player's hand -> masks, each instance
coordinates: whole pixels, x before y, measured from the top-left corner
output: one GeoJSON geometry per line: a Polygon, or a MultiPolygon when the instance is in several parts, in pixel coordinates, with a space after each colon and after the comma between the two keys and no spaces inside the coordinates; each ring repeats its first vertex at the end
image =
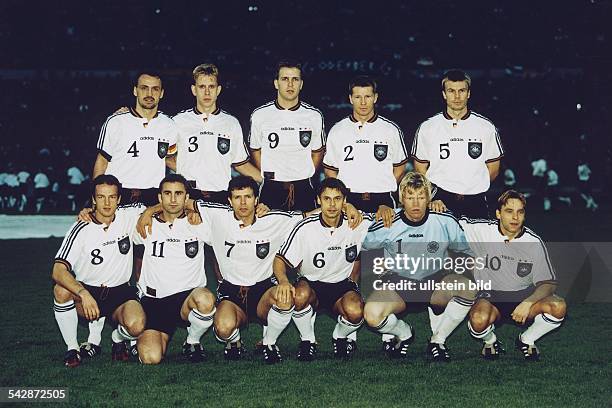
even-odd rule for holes
{"type": "Polygon", "coordinates": [[[129,108],[125,106],[123,106],[116,110],[113,114],[114,115],[121,113],[125,113],[129,112],[129,108]]]}
{"type": "Polygon", "coordinates": [[[79,296],[81,299],[83,311],[85,318],[90,321],[97,320],[100,316],[100,312],[97,303],[93,297],[87,289],[79,291],[79,296]]]}
{"type": "Polygon", "coordinates": [[[256,206],[255,213],[256,217],[260,217],[266,214],[270,211],[270,208],[266,205],[262,203],[260,203],[256,206]]]}
{"type": "Polygon", "coordinates": [[[347,202],[344,207],[344,211],[348,219],[349,223],[349,228],[356,229],[360,225],[363,220],[363,216],[361,212],[354,206],[350,203],[347,202]]]}
{"type": "Polygon", "coordinates": [[[77,216],[77,220],[83,222],[92,222],[92,218],[93,208],[83,208],[79,213],[77,216]]]}
{"type": "Polygon", "coordinates": [[[429,209],[434,212],[443,212],[447,211],[447,207],[445,205],[442,200],[435,200],[429,203],[429,209]]]}
{"type": "Polygon", "coordinates": [[[198,225],[202,223],[202,219],[199,213],[194,211],[187,211],[187,216],[188,222],[192,225],[198,225]]]}
{"type": "Polygon", "coordinates": [[[515,308],[511,315],[512,319],[516,322],[520,324],[524,324],[527,319],[529,315],[530,310],[533,304],[532,302],[523,301],[515,308]]]}
{"type": "Polygon", "coordinates": [[[287,304],[292,303],[293,298],[295,293],[295,287],[288,282],[279,283],[275,288],[276,290],[275,294],[275,298],[278,303],[287,304]]]}
{"type": "Polygon", "coordinates": [[[391,208],[385,205],[380,205],[376,213],[376,221],[378,221],[382,219],[383,221],[384,226],[388,228],[391,227],[393,219],[395,215],[395,211],[391,208]]]}
{"type": "Polygon", "coordinates": [[[140,216],[138,220],[136,228],[138,232],[143,239],[146,239],[147,235],[147,230],[150,235],[152,232],[152,222],[153,214],[148,211],[144,211],[140,216]]]}

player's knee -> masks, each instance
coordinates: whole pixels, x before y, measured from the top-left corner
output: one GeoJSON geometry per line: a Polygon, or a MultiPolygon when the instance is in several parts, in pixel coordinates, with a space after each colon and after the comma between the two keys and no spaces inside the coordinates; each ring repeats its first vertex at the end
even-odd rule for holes
{"type": "Polygon", "coordinates": [[[564,318],[566,314],[567,305],[564,299],[555,295],[552,300],[548,304],[548,313],[552,315],[557,318],[564,318]]]}
{"type": "Polygon", "coordinates": [[[236,328],[236,323],[234,319],[219,319],[214,321],[214,328],[216,333],[219,338],[224,339],[228,339],[236,328]]]}
{"type": "Polygon", "coordinates": [[[471,327],[477,332],[481,332],[485,330],[489,325],[490,318],[489,314],[485,311],[477,309],[472,309],[469,315],[469,319],[471,327]]]}
{"type": "Polygon", "coordinates": [[[73,297],[72,293],[63,287],[59,285],[55,284],[53,288],[54,299],[59,303],[65,303],[73,299],[73,297]]]}
{"type": "Polygon", "coordinates": [[[383,315],[382,310],[378,305],[371,303],[366,303],[363,310],[363,316],[367,324],[371,327],[375,327],[379,325],[386,316],[383,315]]]}
{"type": "Polygon", "coordinates": [[[311,291],[309,287],[302,286],[298,286],[295,291],[294,302],[296,310],[302,310],[308,306],[311,295],[311,291]]]}
{"type": "Polygon", "coordinates": [[[363,304],[359,301],[352,300],[342,301],[343,315],[344,318],[352,323],[359,323],[363,319],[364,311],[363,304]]]}
{"type": "Polygon", "coordinates": [[[198,312],[202,313],[207,314],[213,311],[215,304],[215,297],[210,291],[206,290],[200,290],[196,292],[195,291],[193,299],[195,303],[195,308],[198,312]]]}
{"type": "Polygon", "coordinates": [[[144,314],[140,315],[131,315],[124,318],[125,327],[130,334],[135,337],[138,337],[145,329],[146,320],[144,314]]]}
{"type": "Polygon", "coordinates": [[[149,365],[156,365],[161,363],[163,356],[160,350],[156,350],[148,349],[143,350],[139,349],[139,358],[141,363],[149,365]]]}

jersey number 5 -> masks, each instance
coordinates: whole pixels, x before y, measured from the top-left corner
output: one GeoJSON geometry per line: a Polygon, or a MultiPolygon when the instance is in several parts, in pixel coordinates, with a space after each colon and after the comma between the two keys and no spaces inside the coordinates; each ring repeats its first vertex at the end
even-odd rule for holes
{"type": "Polygon", "coordinates": [[[444,143],[439,145],[440,149],[440,159],[447,159],[450,155],[449,143],[444,143]]]}

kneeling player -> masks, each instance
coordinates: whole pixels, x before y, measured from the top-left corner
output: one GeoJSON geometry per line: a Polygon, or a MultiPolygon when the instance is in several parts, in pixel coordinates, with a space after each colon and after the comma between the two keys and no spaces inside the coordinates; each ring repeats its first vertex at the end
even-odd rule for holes
{"type": "Polygon", "coordinates": [[[144,330],[145,317],[142,307],[137,300],[136,289],[128,284],[132,271],[132,253],[131,236],[138,218],[144,207],[134,205],[119,208],[121,185],[113,175],[100,175],[94,179],[93,201],[96,208],[91,216],[92,222],[77,222],[70,228],[55,258],[52,276],[56,284],[54,288],[54,307],[55,317],[68,350],[64,358],[65,365],[71,367],[79,366],[81,359],[77,338],[78,314],[90,321],[96,320],[101,317],[110,316],[118,325],[112,334],[112,360],[128,360],[126,341],[133,340],[144,330]]]}
{"type": "Polygon", "coordinates": [[[469,323],[470,333],[476,338],[483,340],[482,356],[486,359],[496,359],[504,351],[494,332],[496,322],[510,320],[522,325],[529,321],[533,321],[530,327],[517,337],[516,346],[523,355],[526,360],[539,360],[539,350],[534,343],[543,336],[561,325],[566,313],[566,302],[554,293],[556,286],[555,276],[544,244],[540,238],[529,229],[524,227],[526,199],[523,195],[510,189],[500,196],[496,213],[497,221],[475,220],[464,218],[460,221],[473,248],[479,256],[488,256],[490,264],[486,269],[475,269],[474,274],[477,281],[490,282],[492,290],[480,292],[478,300],[470,312],[469,323]]]}
{"type": "Polygon", "coordinates": [[[245,354],[240,339],[240,328],[252,320],[258,319],[267,324],[264,331],[262,353],[265,362],[269,364],[280,362],[282,358],[276,343],[278,337],[290,322],[293,309],[293,302],[290,285],[276,285],[276,280],[272,274],[272,264],[274,257],[293,225],[303,219],[303,214],[298,212],[271,211],[256,218],[256,208],[258,204],[258,185],[251,177],[239,176],[231,180],[228,187],[230,206],[198,201],[195,207],[202,217],[202,225],[210,236],[210,241],[217,256],[221,275],[217,293],[217,310],[214,320],[214,326],[217,337],[226,343],[224,353],[225,359],[238,360],[245,354]]]}
{"type": "Polygon", "coordinates": [[[278,253],[274,262],[274,272],[281,283],[288,284],[286,269],[298,267],[300,278],[296,284],[294,297],[295,307],[293,318],[300,333],[301,341],[297,358],[302,361],[312,361],[316,353],[316,343],[314,329],[312,322],[314,308],[324,308],[339,316],[332,335],[332,341],[335,357],[351,357],[356,349],[356,342],[347,337],[360,327],[363,321],[363,302],[356,282],[359,268],[353,268],[370,222],[361,223],[357,228],[351,229],[345,215],[342,211],[348,191],[342,181],[334,178],[326,178],[321,184],[316,202],[321,206],[321,213],[307,217],[295,226],[278,253]]]}
{"type": "Polygon", "coordinates": [[[383,349],[390,357],[402,358],[407,356],[408,348],[413,340],[413,331],[411,326],[395,316],[407,310],[407,304],[428,304],[432,335],[425,354],[434,361],[447,361],[451,358],[445,344],[447,338],[466,316],[475,299],[475,291],[469,289],[469,281],[467,277],[444,270],[447,259],[464,260],[472,257],[462,229],[456,219],[448,214],[430,213],[428,208],[431,198],[431,184],[422,174],[411,172],[405,175],[398,188],[403,208],[398,211],[390,228],[384,228],[380,222],[371,226],[364,242],[364,249],[384,248],[385,257],[396,259],[404,255],[412,259],[420,258],[422,262],[412,267],[397,265],[376,281],[374,290],[365,303],[364,316],[368,325],[384,335],[383,349]],[[449,258],[449,250],[457,257],[449,258]],[[442,288],[434,290],[436,284],[442,288]]]}
{"type": "Polygon", "coordinates": [[[145,364],[159,364],[166,353],[168,344],[179,323],[189,322],[187,339],[183,345],[183,354],[193,362],[203,361],[206,356],[199,340],[213,322],[215,299],[213,294],[205,287],[206,281],[202,243],[208,238],[199,227],[190,225],[185,214],[185,202],[188,197],[186,180],[180,175],[174,174],[165,177],[160,184],[158,197],[163,211],[154,218],[152,232],[144,239],[136,235],[135,244],[144,244],[145,248],[142,271],[138,283],[139,288],[143,295],[141,301],[147,317],[146,328],[138,340],[137,347],[141,362],[145,364]]]}

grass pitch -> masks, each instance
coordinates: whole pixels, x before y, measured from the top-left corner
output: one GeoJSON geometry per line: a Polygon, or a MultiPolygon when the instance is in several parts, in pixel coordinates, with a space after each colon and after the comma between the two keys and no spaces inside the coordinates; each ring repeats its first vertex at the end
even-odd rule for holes
{"type": "MultiPolygon", "coordinates": [[[[52,259],[61,241],[57,239],[1,241],[0,260],[3,282],[0,292],[2,307],[2,330],[1,387],[69,387],[69,406],[187,406],[412,406],[435,407],[451,406],[520,407],[526,406],[549,407],[571,406],[592,407],[612,406],[612,357],[612,317],[609,304],[569,303],[569,315],[561,329],[539,341],[543,361],[527,364],[513,346],[519,328],[506,324],[497,330],[498,337],[504,342],[507,352],[498,362],[487,362],[479,358],[480,344],[470,337],[463,323],[449,339],[453,360],[450,364],[427,363],[423,354],[430,333],[426,312],[407,314],[404,318],[414,326],[417,336],[407,361],[391,361],[382,355],[379,336],[363,328],[358,335],[359,350],[351,362],[333,360],[330,340],[334,322],[329,316],[319,316],[316,329],[320,348],[317,362],[301,363],[295,359],[298,341],[297,330],[291,325],[278,341],[286,361],[276,366],[265,366],[253,351],[245,361],[225,362],[222,356],[222,347],[208,331],[202,341],[209,354],[209,361],[201,364],[189,364],[178,355],[187,331],[179,329],[173,338],[167,358],[160,366],[152,367],[131,363],[114,363],[110,361],[110,326],[103,331],[103,355],[74,369],[67,369],[61,364],[65,349],[53,317],[50,272],[52,259]]],[[[250,350],[261,335],[260,325],[252,324],[241,333],[250,350]]],[[[547,239],[560,223],[555,219],[543,217],[537,232],[547,239]]],[[[86,326],[79,328],[79,341],[86,340],[86,326]]],[[[593,221],[593,230],[602,229],[600,218],[593,221]]]]}

